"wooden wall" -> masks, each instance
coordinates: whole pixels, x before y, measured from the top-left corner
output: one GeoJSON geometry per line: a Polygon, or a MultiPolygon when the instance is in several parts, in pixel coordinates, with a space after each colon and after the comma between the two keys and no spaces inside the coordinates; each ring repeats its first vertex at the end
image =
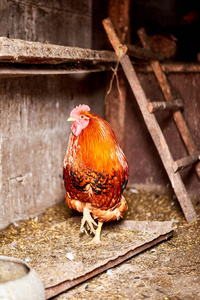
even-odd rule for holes
{"type": "MultiPolygon", "coordinates": [[[[65,194],[62,176],[62,163],[66,150],[71,124],[67,123],[67,118],[72,108],[81,103],[89,104],[93,112],[103,115],[103,108],[104,90],[100,89],[99,81],[104,87],[102,73],[90,74],[42,76],[15,78],[0,78],[0,194],[0,228],[5,227],[11,222],[31,216],[41,212],[46,208],[63,199],[65,194]]],[[[16,0],[2,2],[0,14],[0,36],[52,43],[87,48],[91,48],[92,34],[92,15],[91,0],[81,0],[78,5],[73,1],[40,1],[21,1],[16,0]]]]}
{"type": "MultiPolygon", "coordinates": [[[[6,227],[9,223],[38,214],[55,203],[63,200],[65,194],[62,177],[62,164],[65,153],[70,132],[70,125],[66,121],[72,108],[76,105],[82,103],[89,104],[93,112],[104,116],[104,101],[106,90],[106,73],[27,77],[17,78],[0,78],[0,205],[1,209],[0,220],[0,228],[6,227]]],[[[3,0],[0,4],[0,36],[86,48],[102,49],[107,43],[105,34],[100,20],[106,16],[105,10],[101,12],[96,6],[92,8],[92,0],[75,1],[49,0],[24,1],[18,0],[9,1],[3,0]],[[98,19],[94,18],[99,14],[98,19]]],[[[129,185],[156,190],[170,187],[168,178],[144,122],[133,95],[129,89],[126,100],[124,148],[130,167],[130,174],[129,185]]],[[[196,144],[200,149],[200,110],[199,99],[200,89],[199,85],[200,73],[178,73],[169,75],[172,86],[179,93],[185,104],[184,114],[196,144]]],[[[173,155],[174,160],[186,155],[183,145],[171,119],[167,113],[158,116],[173,155]]],[[[147,95],[151,100],[162,100],[162,96],[153,74],[140,73],[139,77],[147,95]]],[[[195,198],[200,198],[199,184],[192,167],[182,173],[184,180],[189,191],[195,198]]],[[[115,122],[119,118],[116,113],[115,122]]],[[[97,0],[98,6],[102,2],[97,0]]],[[[107,6],[104,0],[102,5],[107,6]]]]}
{"type": "Polygon", "coordinates": [[[92,0],[80,0],[77,5],[77,1],[69,0],[65,1],[61,0],[57,0],[53,1],[49,0],[36,0],[32,1],[24,0],[23,1],[19,0],[2,0],[0,7],[0,20],[1,24],[0,29],[0,35],[12,38],[16,38],[33,41],[45,42],[54,44],[70,46],[87,47],[91,47],[92,29],[92,0]]]}
{"type": "MultiPolygon", "coordinates": [[[[130,166],[130,175],[129,184],[139,187],[151,190],[165,190],[172,187],[169,180],[158,153],[144,122],[136,101],[131,91],[129,89],[129,94],[127,98],[126,113],[125,142],[125,150],[130,166]]],[[[187,124],[198,149],[200,149],[200,107],[199,102],[200,88],[199,84],[200,80],[200,73],[172,73],[168,75],[171,85],[177,94],[184,103],[184,109],[183,113],[187,124]]],[[[168,144],[174,160],[179,159],[187,155],[185,148],[170,113],[166,112],[160,112],[155,114],[163,131],[165,137],[168,144]]],[[[138,73],[138,76],[145,92],[148,98],[152,101],[164,101],[163,96],[153,73],[138,73]]],[[[191,195],[191,197],[200,200],[200,183],[195,172],[194,167],[189,167],[188,169],[181,171],[181,175],[188,191],[191,195]]]]}

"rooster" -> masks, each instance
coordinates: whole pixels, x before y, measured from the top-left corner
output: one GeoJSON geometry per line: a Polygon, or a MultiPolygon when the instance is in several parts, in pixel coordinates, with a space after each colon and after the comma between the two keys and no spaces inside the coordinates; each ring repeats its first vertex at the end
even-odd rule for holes
{"type": "Polygon", "coordinates": [[[114,133],[109,123],[99,116],[90,112],[89,106],[85,105],[78,105],[71,112],[68,120],[73,122],[71,128],[72,132],[69,139],[67,152],[63,164],[63,174],[66,191],[66,201],[69,207],[83,213],[80,231],[83,232],[87,230],[94,234],[94,239],[89,243],[94,244],[101,243],[100,238],[101,229],[104,222],[119,220],[127,209],[127,204],[122,194],[127,184],[129,170],[127,160],[117,141],[114,133]],[[97,224],[94,219],[99,220],[97,224]]]}

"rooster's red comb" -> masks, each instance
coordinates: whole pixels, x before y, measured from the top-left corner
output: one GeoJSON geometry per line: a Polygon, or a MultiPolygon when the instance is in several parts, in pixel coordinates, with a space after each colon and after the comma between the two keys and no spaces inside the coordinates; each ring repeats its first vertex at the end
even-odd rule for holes
{"type": "Polygon", "coordinates": [[[84,104],[79,104],[81,105],[77,106],[71,111],[70,116],[71,117],[73,117],[77,115],[78,114],[80,113],[78,112],[86,111],[90,111],[90,107],[89,106],[84,104]]]}

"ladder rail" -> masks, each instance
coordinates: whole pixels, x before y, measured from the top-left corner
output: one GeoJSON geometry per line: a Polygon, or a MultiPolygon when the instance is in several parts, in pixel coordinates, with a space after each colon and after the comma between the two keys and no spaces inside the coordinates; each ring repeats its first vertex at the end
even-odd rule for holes
{"type": "Polygon", "coordinates": [[[162,132],[156,119],[154,115],[149,113],[147,106],[148,100],[141,85],[133,66],[130,59],[128,55],[126,55],[126,51],[123,52],[123,46],[120,42],[110,18],[108,18],[103,20],[103,25],[109,39],[117,55],[120,53],[120,62],[138,104],[143,116],[144,120],[149,131],[160,155],[162,161],[170,180],[175,193],[177,197],[186,219],[189,222],[195,221],[197,218],[197,216],[189,196],[179,173],[174,173],[172,166],[173,162],[174,162],[171,154],[162,132]]]}

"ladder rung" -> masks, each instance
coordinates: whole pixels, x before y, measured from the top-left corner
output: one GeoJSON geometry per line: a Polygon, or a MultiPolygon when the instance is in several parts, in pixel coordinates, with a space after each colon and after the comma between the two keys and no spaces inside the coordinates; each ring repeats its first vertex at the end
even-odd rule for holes
{"type": "Polygon", "coordinates": [[[127,54],[134,57],[142,59],[149,61],[150,60],[155,60],[159,61],[163,60],[163,56],[159,52],[152,50],[147,49],[133,45],[127,44],[126,46],[128,50],[127,49],[127,54]]]}
{"type": "Polygon", "coordinates": [[[174,161],[173,166],[173,170],[175,174],[176,172],[184,169],[190,166],[200,160],[200,152],[197,152],[193,154],[183,158],[176,161],[174,161]]]}
{"type": "Polygon", "coordinates": [[[165,110],[172,110],[170,111],[182,110],[184,106],[183,107],[183,102],[180,100],[175,100],[171,102],[162,101],[164,102],[149,102],[147,105],[147,107],[150,113],[154,113],[158,111],[165,110]]]}

